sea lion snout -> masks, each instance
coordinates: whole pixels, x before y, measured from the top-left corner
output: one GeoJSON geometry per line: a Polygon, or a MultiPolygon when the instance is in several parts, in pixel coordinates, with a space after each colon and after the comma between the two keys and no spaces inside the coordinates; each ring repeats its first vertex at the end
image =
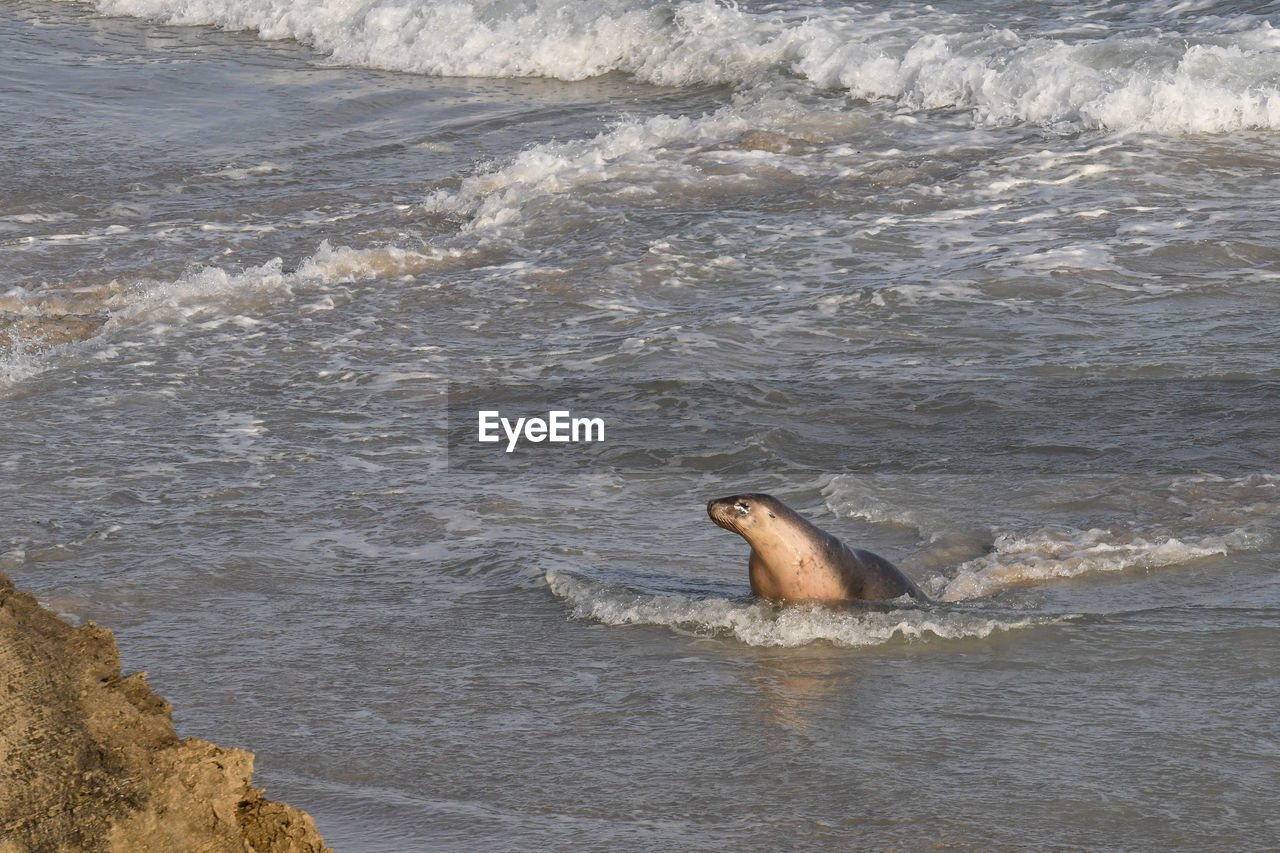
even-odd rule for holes
{"type": "Polygon", "coordinates": [[[729,517],[728,512],[731,506],[732,499],[713,499],[707,502],[707,512],[712,521],[719,526],[728,529],[732,529],[728,521],[729,517]]]}

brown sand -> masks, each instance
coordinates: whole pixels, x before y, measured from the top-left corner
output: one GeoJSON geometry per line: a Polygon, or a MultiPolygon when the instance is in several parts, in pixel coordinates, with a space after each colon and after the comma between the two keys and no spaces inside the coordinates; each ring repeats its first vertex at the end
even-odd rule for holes
{"type": "Polygon", "coordinates": [[[150,691],[143,672],[122,678],[117,648],[111,631],[91,623],[79,628],[68,626],[0,573],[0,853],[75,853],[82,851],[113,853],[223,853],[329,853],[308,814],[287,805],[268,801],[251,784],[253,754],[239,749],[226,749],[192,737],[179,740],[172,725],[170,705],[150,691]]]}

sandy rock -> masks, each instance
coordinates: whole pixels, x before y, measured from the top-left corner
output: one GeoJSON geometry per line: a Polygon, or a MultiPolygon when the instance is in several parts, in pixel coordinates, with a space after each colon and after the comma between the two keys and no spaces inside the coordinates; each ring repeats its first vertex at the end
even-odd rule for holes
{"type": "Polygon", "coordinates": [[[0,853],[77,853],[81,850],[108,853],[224,853],[329,853],[310,818],[302,811],[263,799],[263,790],[251,787],[253,754],[191,738],[179,740],[172,725],[170,705],[150,691],[143,672],[122,678],[117,646],[110,631],[91,623],[76,629],[64,623],[0,573],[0,853]]]}

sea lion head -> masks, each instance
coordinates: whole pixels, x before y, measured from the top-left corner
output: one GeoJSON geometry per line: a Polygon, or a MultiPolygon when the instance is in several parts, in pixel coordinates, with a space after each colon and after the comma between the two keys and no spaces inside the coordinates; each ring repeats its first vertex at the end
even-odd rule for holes
{"type": "Polygon", "coordinates": [[[763,529],[770,528],[780,519],[789,519],[793,514],[783,503],[770,495],[759,493],[748,493],[708,501],[707,507],[708,514],[714,523],[721,527],[737,533],[751,542],[754,534],[763,529]]]}

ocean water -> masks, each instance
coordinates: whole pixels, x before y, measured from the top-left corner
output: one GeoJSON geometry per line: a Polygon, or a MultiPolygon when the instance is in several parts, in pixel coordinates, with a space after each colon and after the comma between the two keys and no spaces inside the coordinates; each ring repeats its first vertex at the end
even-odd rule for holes
{"type": "Polygon", "coordinates": [[[179,732],[253,750],[267,795],[307,809],[337,851],[536,850],[1263,850],[1280,848],[1280,523],[1280,7],[1273,3],[777,2],[314,0],[8,0],[0,5],[0,394],[0,568],[72,622],[95,620],[116,630],[124,661],[172,703],[179,732]],[[775,608],[749,596],[746,543],[706,519],[706,500],[741,491],[770,491],[846,541],[894,559],[937,603],[775,608]],[[564,411],[603,423],[602,442],[478,442],[481,411],[516,420],[564,411]]]}

